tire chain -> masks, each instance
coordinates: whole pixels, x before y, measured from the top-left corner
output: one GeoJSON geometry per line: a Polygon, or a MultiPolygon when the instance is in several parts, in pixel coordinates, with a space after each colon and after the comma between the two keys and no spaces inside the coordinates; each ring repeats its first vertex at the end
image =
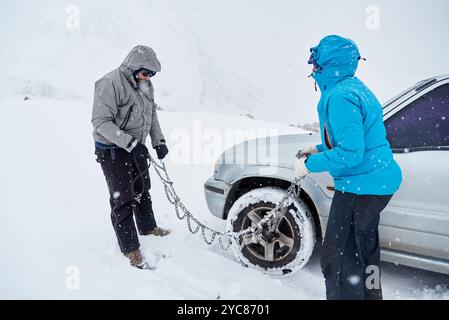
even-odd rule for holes
{"type": "Polygon", "coordinates": [[[197,234],[201,229],[201,234],[204,241],[209,245],[213,245],[217,238],[220,245],[223,250],[228,250],[234,240],[239,243],[239,237],[250,234],[255,238],[262,230],[264,224],[268,224],[272,229],[272,218],[274,217],[278,218],[277,213],[285,214],[286,210],[280,210],[287,207],[290,203],[289,199],[291,195],[297,199],[299,194],[301,179],[295,179],[288,188],[283,198],[277,203],[275,207],[271,210],[255,225],[247,228],[238,232],[234,232],[230,231],[226,232],[221,232],[211,228],[201,222],[188,210],[175,191],[173,184],[167,172],[165,163],[161,160],[159,165],[149,154],[148,156],[149,160],[163,184],[166,196],[169,202],[174,205],[177,217],[181,220],[186,219],[188,230],[193,234],[197,234]],[[209,238],[205,233],[210,233],[209,238]],[[192,221],[194,224],[192,227],[192,221]]]}

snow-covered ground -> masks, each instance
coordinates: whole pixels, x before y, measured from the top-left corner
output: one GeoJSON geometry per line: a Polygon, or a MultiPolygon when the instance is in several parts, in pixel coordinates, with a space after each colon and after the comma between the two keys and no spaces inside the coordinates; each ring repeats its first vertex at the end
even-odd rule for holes
{"type": "MultiPolygon", "coordinates": [[[[449,5],[447,1],[415,2],[405,7],[398,1],[377,1],[380,23],[378,30],[366,28],[366,21],[373,9],[370,1],[349,1],[344,6],[338,2],[284,0],[280,2],[227,0],[223,2],[202,0],[133,1],[102,1],[4,0],[0,12],[0,208],[0,298],[59,298],[254,299],[324,299],[324,285],[316,255],[300,272],[286,278],[271,278],[255,270],[245,269],[228,253],[215,246],[209,247],[197,236],[190,235],[184,221],[178,220],[154,173],[152,193],[157,220],[161,226],[171,228],[174,232],[166,238],[141,237],[142,249],[147,258],[158,265],[157,271],[147,272],[131,268],[119,251],[110,222],[107,189],[100,167],[94,159],[90,120],[94,81],[117,66],[135,44],[147,44],[155,49],[162,63],[162,72],[154,78],[156,99],[163,109],[159,116],[170,150],[167,166],[180,196],[199,219],[222,231],[226,224],[209,213],[203,197],[203,183],[212,172],[215,159],[222,150],[243,138],[238,130],[247,129],[258,136],[302,132],[287,125],[315,121],[318,95],[313,89],[313,83],[309,78],[308,49],[327,33],[338,33],[353,38],[369,61],[360,65],[360,75],[383,101],[417,81],[449,70],[447,34],[449,5]]],[[[418,298],[449,299],[449,280],[447,276],[384,263],[383,284],[385,298],[413,299],[418,298]]]]}
{"type": "MultiPolygon", "coordinates": [[[[128,262],[120,253],[110,221],[107,188],[100,168],[94,159],[90,122],[90,106],[76,102],[42,99],[21,100],[17,99],[1,99],[0,133],[2,145],[0,196],[2,222],[0,226],[0,250],[2,257],[0,268],[0,298],[127,298],[182,299],[324,299],[324,284],[316,255],[303,270],[287,278],[272,278],[255,270],[244,268],[235,261],[231,253],[222,251],[218,246],[209,247],[197,236],[191,236],[184,221],[177,220],[173,207],[167,201],[156,175],[151,171],[153,179],[152,195],[157,219],[160,225],[172,229],[173,233],[165,238],[141,237],[142,250],[148,259],[158,265],[157,271],[142,271],[129,267],[128,262]],[[79,274],[79,290],[75,280],[79,274]]],[[[179,147],[180,132],[184,132],[184,143],[191,137],[208,137],[207,132],[212,128],[223,134],[231,127],[253,129],[263,135],[263,129],[270,128],[280,134],[300,131],[291,127],[237,117],[201,113],[191,114],[160,112],[160,120],[170,146],[179,147]]],[[[181,164],[171,152],[166,164],[180,196],[199,219],[220,230],[224,230],[225,223],[209,214],[203,196],[203,183],[212,172],[214,155],[213,151],[199,164],[181,164]]],[[[385,298],[418,298],[449,299],[448,276],[386,264],[383,270],[383,282],[385,298]]],[[[197,151],[211,150],[206,138],[197,151]]]]}

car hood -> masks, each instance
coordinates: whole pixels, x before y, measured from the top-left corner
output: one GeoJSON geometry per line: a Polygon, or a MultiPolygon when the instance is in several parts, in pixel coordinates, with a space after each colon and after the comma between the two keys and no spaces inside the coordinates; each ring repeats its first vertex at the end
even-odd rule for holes
{"type": "Polygon", "coordinates": [[[259,138],[245,141],[235,145],[224,152],[217,163],[221,166],[230,166],[234,165],[243,166],[273,166],[289,168],[293,168],[295,156],[299,149],[303,149],[311,145],[315,145],[320,143],[320,133],[293,134],[259,138]]]}

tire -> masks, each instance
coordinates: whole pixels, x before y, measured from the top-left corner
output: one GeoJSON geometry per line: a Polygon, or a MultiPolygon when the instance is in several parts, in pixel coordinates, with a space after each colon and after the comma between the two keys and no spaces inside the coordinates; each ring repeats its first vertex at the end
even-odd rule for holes
{"type": "MultiPolygon", "coordinates": [[[[258,269],[267,274],[277,276],[287,275],[295,272],[304,266],[308,261],[312,253],[315,243],[315,230],[313,218],[307,206],[291,196],[287,212],[280,220],[274,233],[267,230],[263,232],[260,241],[255,243],[248,240],[244,241],[243,236],[233,241],[232,250],[236,259],[245,266],[258,269]]],[[[227,231],[237,232],[253,225],[276,205],[285,195],[285,190],[271,187],[255,189],[241,196],[232,206],[229,212],[226,227],[227,231]]]]}

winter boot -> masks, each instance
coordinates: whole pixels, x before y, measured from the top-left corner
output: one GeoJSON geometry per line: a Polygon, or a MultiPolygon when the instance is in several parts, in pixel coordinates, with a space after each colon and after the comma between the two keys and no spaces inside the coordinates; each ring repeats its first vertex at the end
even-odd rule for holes
{"type": "Polygon", "coordinates": [[[155,268],[147,263],[144,259],[139,249],[124,254],[130,261],[131,266],[141,269],[150,270],[154,270],[155,268]]]}
{"type": "Polygon", "coordinates": [[[145,235],[153,235],[162,237],[166,236],[171,233],[171,231],[167,229],[159,228],[161,227],[157,227],[144,234],[145,235]]]}

